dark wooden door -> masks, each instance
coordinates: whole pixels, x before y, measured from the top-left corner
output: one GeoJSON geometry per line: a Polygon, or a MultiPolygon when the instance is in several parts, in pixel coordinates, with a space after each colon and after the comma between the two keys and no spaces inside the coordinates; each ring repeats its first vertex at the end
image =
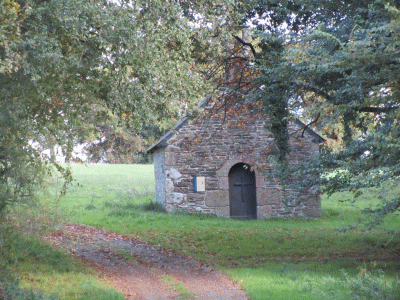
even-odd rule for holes
{"type": "Polygon", "coordinates": [[[254,219],[257,217],[256,208],[256,191],[255,176],[254,171],[250,171],[250,166],[241,163],[233,166],[229,173],[229,187],[230,209],[230,214],[231,218],[242,219],[254,219]]]}

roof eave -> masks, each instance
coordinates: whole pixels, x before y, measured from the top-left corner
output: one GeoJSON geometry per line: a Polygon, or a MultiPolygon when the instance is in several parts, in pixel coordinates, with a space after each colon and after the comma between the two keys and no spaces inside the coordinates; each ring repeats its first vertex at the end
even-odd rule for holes
{"type": "Polygon", "coordinates": [[[299,120],[297,119],[294,120],[295,124],[299,126],[307,133],[311,135],[312,139],[313,142],[322,143],[326,141],[324,138],[319,135],[314,131],[311,129],[306,125],[299,120]]]}
{"type": "Polygon", "coordinates": [[[157,148],[164,147],[168,146],[168,145],[167,141],[173,136],[176,131],[177,131],[187,123],[188,119],[189,118],[184,118],[176,124],[162,137],[152,146],[146,150],[146,154],[154,152],[157,148]]]}

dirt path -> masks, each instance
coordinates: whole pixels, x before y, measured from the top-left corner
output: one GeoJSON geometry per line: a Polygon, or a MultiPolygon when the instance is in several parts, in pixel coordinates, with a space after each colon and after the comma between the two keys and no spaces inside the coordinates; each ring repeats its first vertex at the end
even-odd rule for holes
{"type": "Polygon", "coordinates": [[[192,259],[181,256],[172,251],[138,241],[134,239],[111,232],[86,226],[71,224],[67,224],[63,229],[48,237],[48,241],[68,251],[88,263],[92,267],[99,271],[103,277],[117,288],[124,294],[126,299],[184,299],[237,300],[248,299],[248,297],[238,284],[234,282],[220,270],[216,270],[209,266],[203,265],[192,259]]]}

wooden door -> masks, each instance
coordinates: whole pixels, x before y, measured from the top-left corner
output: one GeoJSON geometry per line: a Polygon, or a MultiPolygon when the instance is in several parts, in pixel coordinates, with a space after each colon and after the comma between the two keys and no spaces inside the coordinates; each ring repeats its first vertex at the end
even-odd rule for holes
{"type": "Polygon", "coordinates": [[[229,188],[230,210],[230,214],[231,218],[240,219],[254,219],[257,217],[256,208],[256,191],[255,176],[255,172],[250,170],[250,166],[241,163],[233,166],[229,173],[229,188]]]}

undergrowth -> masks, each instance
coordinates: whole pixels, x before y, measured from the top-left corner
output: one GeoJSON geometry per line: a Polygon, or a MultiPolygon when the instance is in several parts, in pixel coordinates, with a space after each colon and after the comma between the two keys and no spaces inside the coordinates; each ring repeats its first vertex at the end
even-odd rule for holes
{"type": "Polygon", "coordinates": [[[400,299],[400,280],[397,278],[389,278],[385,275],[384,271],[380,269],[372,271],[369,271],[365,268],[361,268],[360,273],[356,276],[350,276],[347,272],[343,271],[343,275],[344,279],[342,281],[344,286],[349,288],[350,292],[350,297],[357,299],[372,299],[393,300],[400,299]]]}

